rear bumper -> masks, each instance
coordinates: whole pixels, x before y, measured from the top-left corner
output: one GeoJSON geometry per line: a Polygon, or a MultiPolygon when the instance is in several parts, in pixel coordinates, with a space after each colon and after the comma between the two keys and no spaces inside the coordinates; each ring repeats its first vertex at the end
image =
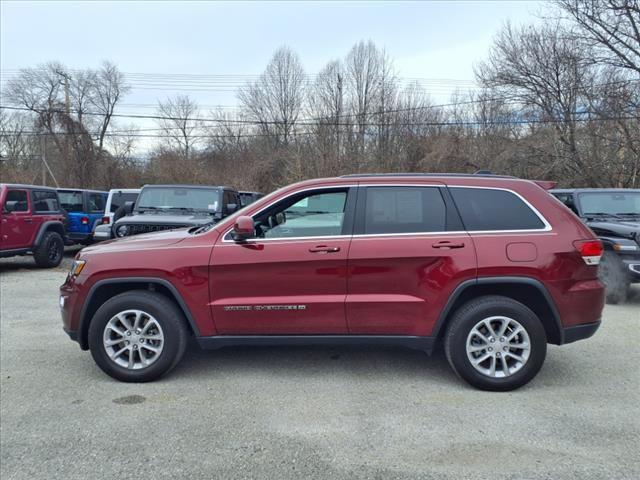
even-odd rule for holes
{"type": "Polygon", "coordinates": [[[601,325],[601,320],[591,323],[586,324],[582,324],[569,327],[563,329],[563,344],[571,343],[576,341],[585,339],[589,338],[594,335],[601,325]]]}
{"type": "Polygon", "coordinates": [[[70,240],[77,243],[83,243],[91,240],[93,238],[92,237],[91,233],[79,232],[68,232],[67,235],[70,240]]]}

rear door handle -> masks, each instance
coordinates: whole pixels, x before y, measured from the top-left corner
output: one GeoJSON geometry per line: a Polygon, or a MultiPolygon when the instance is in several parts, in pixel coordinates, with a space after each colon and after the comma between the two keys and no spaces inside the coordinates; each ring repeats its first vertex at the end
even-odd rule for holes
{"type": "Polygon", "coordinates": [[[333,253],[338,252],[340,251],[340,247],[334,247],[323,245],[319,245],[317,246],[309,249],[309,252],[314,253],[333,253]]]}
{"type": "Polygon", "coordinates": [[[462,242],[441,241],[433,244],[432,245],[433,248],[454,249],[455,248],[462,248],[466,245],[462,242]]]}
{"type": "Polygon", "coordinates": [[[24,221],[26,223],[32,223],[33,221],[33,219],[29,218],[25,218],[24,221]]]}

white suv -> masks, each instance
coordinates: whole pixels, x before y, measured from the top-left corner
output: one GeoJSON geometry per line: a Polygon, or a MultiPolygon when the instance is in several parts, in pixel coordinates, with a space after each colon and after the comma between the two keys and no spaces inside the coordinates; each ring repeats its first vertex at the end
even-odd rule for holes
{"type": "Polygon", "coordinates": [[[141,189],[111,189],[109,192],[105,209],[105,215],[102,219],[102,222],[96,225],[93,234],[93,240],[97,242],[100,241],[112,239],[112,228],[114,215],[117,210],[128,202],[135,202],[139,194],[141,189]]]}

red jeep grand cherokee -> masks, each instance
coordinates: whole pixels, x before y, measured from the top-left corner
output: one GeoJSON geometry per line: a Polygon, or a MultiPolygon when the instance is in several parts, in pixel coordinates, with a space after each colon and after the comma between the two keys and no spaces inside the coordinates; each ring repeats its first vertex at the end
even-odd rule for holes
{"type": "Polygon", "coordinates": [[[534,182],[507,177],[468,175],[356,175],[337,178],[306,181],[276,191],[215,225],[136,236],[88,247],[79,254],[61,291],[60,303],[65,330],[112,377],[125,381],[142,382],[156,379],[176,365],[184,353],[188,335],[194,335],[203,349],[242,344],[397,344],[429,352],[442,340],[449,362],[458,375],[476,387],[489,390],[511,390],[533,379],[544,361],[547,343],[563,344],[590,337],[598,329],[605,295],[596,273],[603,246],[571,211],[534,182]]]}

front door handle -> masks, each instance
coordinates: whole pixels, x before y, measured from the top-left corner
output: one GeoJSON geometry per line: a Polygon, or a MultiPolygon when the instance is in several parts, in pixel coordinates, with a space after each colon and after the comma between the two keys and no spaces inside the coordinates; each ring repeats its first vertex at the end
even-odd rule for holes
{"type": "Polygon", "coordinates": [[[24,221],[26,223],[32,223],[33,221],[33,219],[29,218],[25,218],[24,221]]]}
{"type": "Polygon", "coordinates": [[[317,246],[309,249],[309,252],[314,253],[333,253],[338,252],[340,251],[340,247],[334,247],[323,245],[319,245],[317,246]]]}
{"type": "Polygon", "coordinates": [[[462,248],[466,245],[462,242],[440,241],[433,244],[432,245],[433,248],[454,249],[455,248],[462,248]]]}

